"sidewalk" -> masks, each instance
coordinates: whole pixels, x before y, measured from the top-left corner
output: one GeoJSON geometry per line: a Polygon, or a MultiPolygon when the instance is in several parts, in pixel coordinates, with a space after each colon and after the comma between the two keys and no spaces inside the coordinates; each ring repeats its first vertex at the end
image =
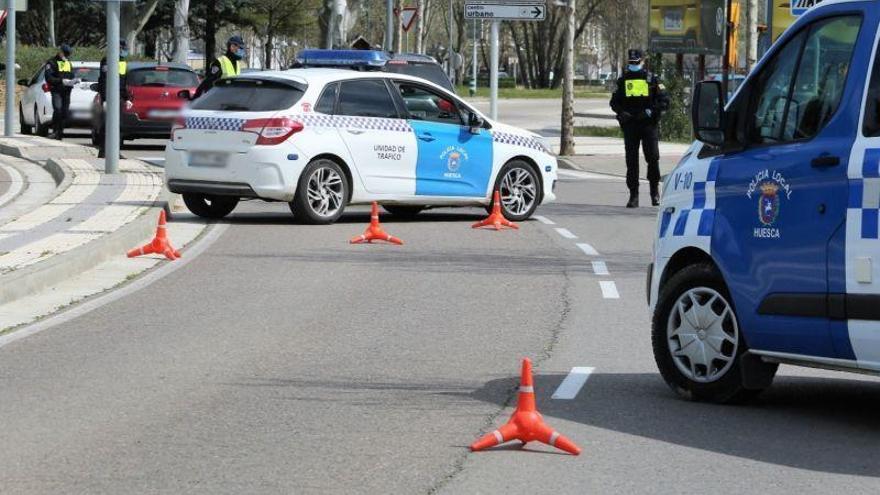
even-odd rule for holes
{"type": "MultiPolygon", "coordinates": [[[[22,189],[27,192],[0,204],[0,334],[12,327],[27,323],[76,301],[124,282],[159,262],[160,258],[129,260],[124,256],[127,250],[140,245],[152,237],[160,209],[168,209],[174,198],[164,187],[163,170],[138,160],[120,160],[120,174],[108,175],[103,173],[103,160],[92,158],[93,150],[79,145],[68,144],[37,137],[0,138],[0,168],[10,175],[11,170],[27,170],[19,175],[22,189]]],[[[195,222],[168,227],[178,249],[199,235],[205,227],[204,223],[195,222]]]]}
{"type": "MultiPolygon", "coordinates": [[[[625,176],[626,172],[624,144],[623,139],[602,137],[575,137],[575,156],[559,157],[560,167],[609,175],[625,176]]],[[[689,148],[691,144],[660,142],[660,169],[661,175],[666,175],[671,172],[684,154],[689,148]]],[[[640,151],[641,176],[645,177],[646,173],[644,156],[640,151]]],[[[559,153],[559,141],[554,139],[553,146],[554,152],[559,153]]]]}

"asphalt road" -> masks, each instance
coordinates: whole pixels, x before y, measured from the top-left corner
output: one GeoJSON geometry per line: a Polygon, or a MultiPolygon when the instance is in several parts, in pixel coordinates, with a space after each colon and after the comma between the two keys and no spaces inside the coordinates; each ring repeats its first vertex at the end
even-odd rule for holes
{"type": "Polygon", "coordinates": [[[528,221],[517,231],[476,231],[469,226],[483,215],[480,210],[433,210],[408,223],[383,216],[386,229],[406,242],[405,246],[349,245],[346,240],[362,231],[369,217],[362,207],[350,212],[336,226],[296,226],[284,204],[244,203],[228,218],[226,231],[197,258],[151,285],[78,318],[0,348],[0,491],[12,493],[531,493],[838,493],[875,493],[880,475],[877,380],[859,376],[783,367],[775,387],[754,404],[732,408],[677,400],[658,376],[651,353],[644,284],[656,209],[624,210],[624,185],[616,179],[566,175],[559,187],[560,201],[538,210],[546,222],[528,221]],[[506,419],[514,396],[521,356],[535,360],[538,405],[547,421],[585,449],[579,458],[539,445],[469,454],[468,444],[506,419]],[[594,367],[591,377],[572,401],[549,397],[574,366],[594,367]],[[588,257],[577,243],[588,243],[600,254],[588,257]]]}

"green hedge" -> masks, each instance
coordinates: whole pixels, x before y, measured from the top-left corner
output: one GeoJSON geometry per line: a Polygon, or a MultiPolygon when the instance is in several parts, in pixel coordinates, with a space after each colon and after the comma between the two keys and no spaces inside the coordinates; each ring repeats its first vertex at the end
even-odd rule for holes
{"type": "MultiPolygon", "coordinates": [[[[514,77],[499,77],[498,82],[498,88],[516,88],[516,81],[514,77]]],[[[489,77],[478,77],[477,80],[479,86],[485,87],[489,86],[489,77]]],[[[471,78],[467,77],[464,82],[467,87],[470,83],[471,78]]]]}
{"type": "MultiPolygon", "coordinates": [[[[20,46],[16,47],[16,62],[22,67],[16,71],[16,79],[30,79],[46,61],[57,53],[57,49],[52,47],[34,46],[20,46]]],[[[99,61],[104,55],[104,49],[92,46],[74,46],[71,58],[74,61],[99,61]]],[[[0,53],[5,54],[5,43],[0,44],[0,53]]],[[[1,57],[1,61],[5,62],[5,58],[1,57]]]]}

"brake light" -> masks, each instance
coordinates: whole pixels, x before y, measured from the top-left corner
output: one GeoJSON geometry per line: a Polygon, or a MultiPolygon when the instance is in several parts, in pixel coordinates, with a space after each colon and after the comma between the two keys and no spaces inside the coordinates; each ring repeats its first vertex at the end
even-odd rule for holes
{"type": "Polygon", "coordinates": [[[176,117],[172,126],[171,135],[172,141],[175,137],[175,133],[179,130],[186,129],[186,121],[183,116],[176,117]]]}
{"type": "Polygon", "coordinates": [[[44,82],[42,85],[42,90],[47,93],[49,93],[51,90],[49,84],[44,82]]]}
{"type": "Polygon", "coordinates": [[[246,121],[242,129],[243,132],[251,132],[258,135],[256,145],[276,145],[286,141],[289,137],[298,132],[302,131],[304,127],[302,123],[286,117],[280,118],[258,119],[253,119],[246,121]]]}

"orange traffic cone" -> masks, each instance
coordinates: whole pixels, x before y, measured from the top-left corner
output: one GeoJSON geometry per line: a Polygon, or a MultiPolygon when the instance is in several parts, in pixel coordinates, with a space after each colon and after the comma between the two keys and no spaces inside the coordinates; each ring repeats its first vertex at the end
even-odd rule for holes
{"type": "Polygon", "coordinates": [[[534,389],[530,359],[524,357],[522,365],[521,383],[518,396],[517,408],[507,423],[500,428],[474,442],[469,448],[473,451],[479,451],[512,440],[518,440],[525,444],[532,441],[539,441],[578,456],[582,450],[570,440],[551,428],[544,422],[541,414],[536,410],[534,389]]]}
{"type": "Polygon", "coordinates": [[[399,245],[404,244],[400,239],[390,235],[385,232],[380,225],[379,220],[378,203],[374,201],[372,204],[370,226],[365,230],[364,234],[351,239],[350,243],[354,244],[363,242],[372,243],[373,240],[380,240],[399,245]]]}
{"type": "Polygon", "coordinates": [[[163,208],[160,212],[157,229],[154,239],[149,243],[142,247],[131,250],[126,254],[130,258],[150,254],[162,254],[168,259],[173,261],[181,257],[180,252],[174,249],[167,237],[166,214],[163,208]]]}
{"type": "Polygon", "coordinates": [[[496,230],[500,230],[504,227],[518,229],[518,227],[515,223],[508,220],[504,217],[501,211],[501,207],[500,194],[498,190],[495,190],[493,198],[493,206],[491,214],[485,219],[472,225],[472,228],[481,228],[487,226],[492,226],[496,230]]]}

